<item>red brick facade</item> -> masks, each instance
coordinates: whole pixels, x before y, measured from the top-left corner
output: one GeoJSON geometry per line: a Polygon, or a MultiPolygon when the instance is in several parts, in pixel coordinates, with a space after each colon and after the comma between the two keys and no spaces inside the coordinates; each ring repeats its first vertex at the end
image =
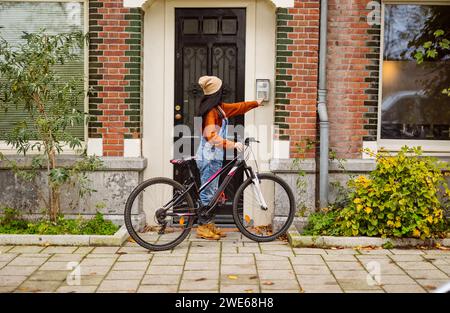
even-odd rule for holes
{"type": "Polygon", "coordinates": [[[103,156],[123,156],[125,138],[140,138],[141,80],[141,38],[142,14],[140,10],[123,8],[123,0],[99,0],[97,1],[89,1],[89,29],[90,35],[89,58],[89,84],[92,89],[89,102],[89,112],[91,117],[89,125],[89,138],[103,138],[103,156]]]}

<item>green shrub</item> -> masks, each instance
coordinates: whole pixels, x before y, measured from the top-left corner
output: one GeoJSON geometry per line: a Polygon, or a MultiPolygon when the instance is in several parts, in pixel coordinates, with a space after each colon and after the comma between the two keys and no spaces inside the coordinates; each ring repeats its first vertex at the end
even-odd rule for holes
{"type": "Polygon", "coordinates": [[[4,214],[0,219],[0,233],[7,234],[44,234],[48,235],[63,234],[72,234],[89,235],[93,234],[104,235],[113,235],[119,228],[107,219],[106,221],[101,213],[97,213],[95,217],[91,219],[84,219],[81,217],[72,220],[66,219],[62,216],[57,217],[56,223],[47,220],[35,221],[28,221],[23,218],[18,211],[8,208],[3,209],[4,214]]]}
{"type": "Polygon", "coordinates": [[[442,236],[448,228],[448,222],[444,216],[445,211],[448,210],[450,193],[442,171],[443,167],[448,169],[448,165],[431,157],[424,157],[420,148],[413,148],[403,147],[397,155],[393,156],[384,151],[374,154],[369,151],[376,159],[377,165],[375,170],[370,173],[369,177],[361,176],[349,181],[349,187],[353,189],[350,195],[350,204],[338,213],[337,224],[343,236],[358,236],[405,237],[415,237],[423,239],[442,236]]]}
{"type": "Polygon", "coordinates": [[[335,210],[321,210],[323,211],[313,213],[309,215],[308,219],[308,223],[304,229],[302,234],[305,235],[318,236],[322,235],[325,236],[336,236],[340,235],[340,231],[336,223],[336,219],[339,213],[335,210]]]}

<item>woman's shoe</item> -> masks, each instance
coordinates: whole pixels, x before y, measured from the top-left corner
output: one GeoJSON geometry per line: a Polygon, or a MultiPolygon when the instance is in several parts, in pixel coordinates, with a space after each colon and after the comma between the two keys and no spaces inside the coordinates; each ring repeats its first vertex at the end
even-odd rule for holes
{"type": "Polygon", "coordinates": [[[213,232],[209,225],[211,224],[205,224],[207,225],[202,225],[198,226],[197,231],[197,237],[210,240],[219,240],[221,236],[213,232]]]}

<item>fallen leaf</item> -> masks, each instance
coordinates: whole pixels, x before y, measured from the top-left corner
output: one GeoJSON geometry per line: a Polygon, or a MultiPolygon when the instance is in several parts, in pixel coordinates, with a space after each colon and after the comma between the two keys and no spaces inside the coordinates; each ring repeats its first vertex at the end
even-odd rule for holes
{"type": "Polygon", "coordinates": [[[248,225],[250,223],[251,219],[249,216],[250,215],[245,215],[245,217],[244,218],[248,225]]]}
{"type": "Polygon", "coordinates": [[[206,278],[202,278],[204,277],[196,279],[194,280],[197,281],[202,281],[206,280],[206,278]]]}
{"type": "Polygon", "coordinates": [[[263,285],[273,285],[275,284],[271,281],[267,281],[263,282],[263,285]]]}
{"type": "Polygon", "coordinates": [[[249,277],[249,279],[257,279],[259,277],[257,276],[253,276],[249,277]]]}
{"type": "Polygon", "coordinates": [[[182,216],[179,221],[180,226],[181,225],[185,225],[184,224],[185,221],[183,216],[182,216]]]}
{"type": "Polygon", "coordinates": [[[235,280],[239,279],[238,278],[238,276],[234,275],[228,275],[228,279],[235,280]]]}
{"type": "Polygon", "coordinates": [[[436,286],[430,285],[424,285],[425,288],[431,290],[437,289],[436,288],[436,286]]]}
{"type": "Polygon", "coordinates": [[[243,290],[247,293],[251,293],[255,292],[251,289],[250,289],[243,290]]]}
{"type": "Polygon", "coordinates": [[[126,252],[125,252],[120,251],[116,252],[116,254],[123,255],[128,253],[126,252]]]}
{"type": "Polygon", "coordinates": [[[136,241],[132,238],[130,237],[126,240],[129,242],[136,243],[136,241]]]}

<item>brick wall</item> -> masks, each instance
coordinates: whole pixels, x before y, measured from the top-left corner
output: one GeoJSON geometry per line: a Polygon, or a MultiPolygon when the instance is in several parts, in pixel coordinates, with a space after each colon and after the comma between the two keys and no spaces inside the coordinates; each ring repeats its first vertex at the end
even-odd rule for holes
{"type": "Polygon", "coordinates": [[[276,87],[275,104],[275,115],[276,137],[281,140],[291,140],[290,153],[291,157],[314,157],[315,151],[311,149],[299,154],[298,145],[304,149],[307,142],[316,140],[316,127],[317,119],[316,115],[318,78],[318,59],[320,7],[319,1],[296,0],[294,8],[284,9],[277,9],[276,87]]]}
{"type": "Polygon", "coordinates": [[[330,124],[330,148],[337,152],[337,157],[348,158],[361,158],[362,140],[371,141],[377,140],[377,118],[380,39],[380,25],[369,26],[367,16],[374,7],[368,6],[369,0],[329,0],[328,49],[328,87],[328,105],[330,124]]]}
{"type": "Polygon", "coordinates": [[[123,0],[99,0],[97,1],[89,1],[89,29],[90,35],[89,58],[89,84],[92,90],[89,100],[89,113],[91,117],[88,128],[89,132],[89,138],[103,138],[103,156],[123,156],[124,139],[131,138],[140,138],[141,134],[141,68],[142,12],[138,9],[123,8],[123,0]]]}

